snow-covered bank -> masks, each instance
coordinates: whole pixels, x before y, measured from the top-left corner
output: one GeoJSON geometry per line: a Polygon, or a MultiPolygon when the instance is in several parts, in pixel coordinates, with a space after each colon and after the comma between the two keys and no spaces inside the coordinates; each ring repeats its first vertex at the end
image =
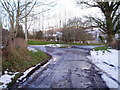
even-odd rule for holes
{"type": "Polygon", "coordinates": [[[5,74],[1,76],[0,77],[0,81],[1,85],[0,83],[0,88],[7,88],[7,84],[11,82],[12,80],[12,78],[14,78],[16,74],[20,73],[18,72],[14,73],[6,71],[4,72],[5,74]]]}
{"type": "MultiPolygon", "coordinates": [[[[115,79],[119,81],[118,78],[118,70],[120,73],[120,67],[118,63],[118,59],[119,61],[118,56],[118,52],[120,52],[120,50],[110,49],[108,50],[111,52],[107,52],[107,50],[104,54],[102,51],[91,51],[91,56],[89,57],[95,65],[96,65],[101,69],[106,72],[110,75],[115,79]]],[[[111,79],[106,76],[103,74],[102,77],[106,83],[110,88],[118,88],[118,84],[111,79]]]]}

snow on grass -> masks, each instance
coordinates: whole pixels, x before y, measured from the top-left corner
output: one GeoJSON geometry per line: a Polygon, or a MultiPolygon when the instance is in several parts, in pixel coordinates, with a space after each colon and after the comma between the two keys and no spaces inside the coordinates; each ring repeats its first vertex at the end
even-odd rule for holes
{"type": "MultiPolygon", "coordinates": [[[[118,78],[118,71],[120,71],[120,66],[118,64],[118,54],[119,50],[111,49],[109,49],[110,52],[105,51],[105,53],[104,53],[101,51],[91,51],[91,57],[88,58],[91,58],[93,63],[99,67],[101,69],[109,74],[115,79],[119,81],[118,78]]],[[[118,88],[117,85],[117,83],[116,85],[114,81],[114,83],[109,79],[111,78],[105,78],[108,77],[103,74],[102,78],[104,79],[110,88],[116,88],[114,87],[118,88]]]]}
{"type": "Polygon", "coordinates": [[[18,72],[14,73],[6,71],[5,70],[5,74],[1,76],[0,77],[0,84],[1,82],[0,88],[7,88],[7,84],[11,82],[12,80],[12,78],[14,78],[16,74],[20,73],[18,72]]]}
{"type": "Polygon", "coordinates": [[[58,47],[69,46],[65,44],[48,44],[43,46],[55,47],[58,47]]]}
{"type": "Polygon", "coordinates": [[[30,51],[37,52],[38,52],[35,48],[29,47],[26,48],[30,51]]]}
{"type": "Polygon", "coordinates": [[[24,72],[22,76],[18,78],[17,82],[18,82],[24,78],[25,78],[24,80],[25,80],[27,79],[25,77],[34,69],[39,65],[42,63],[40,63],[36,65],[35,66],[28,69],[24,72]]]}

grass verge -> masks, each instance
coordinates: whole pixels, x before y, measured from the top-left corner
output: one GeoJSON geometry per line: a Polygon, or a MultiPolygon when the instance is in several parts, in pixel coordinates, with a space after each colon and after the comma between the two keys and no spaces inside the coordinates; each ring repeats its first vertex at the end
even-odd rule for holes
{"type": "Polygon", "coordinates": [[[28,43],[28,45],[40,45],[53,44],[61,44],[74,45],[105,45],[103,43],[97,44],[96,43],[92,44],[87,44],[75,43],[70,43],[58,42],[51,42],[41,41],[33,40],[29,40],[28,43]]]}
{"type": "Polygon", "coordinates": [[[13,56],[8,60],[3,61],[3,66],[4,72],[7,68],[9,70],[7,71],[16,72],[22,72],[26,70],[26,69],[39,63],[49,58],[49,56],[45,53],[41,51],[38,50],[38,52],[26,51],[28,52],[23,54],[25,54],[24,56],[20,55],[18,55],[18,54],[14,52],[13,56]],[[25,56],[25,58],[23,57],[25,56]],[[21,58],[18,58],[19,57],[21,58]]]}
{"type": "Polygon", "coordinates": [[[50,57],[50,56],[43,52],[38,50],[38,52],[27,51],[27,53],[30,57],[31,55],[31,60],[27,61],[28,60],[22,60],[18,59],[14,60],[16,59],[13,60],[17,63],[14,64],[17,64],[13,66],[13,64],[12,64],[10,60],[10,62],[8,61],[7,60],[6,64],[4,64],[6,68],[11,67],[15,69],[16,70],[12,72],[14,72],[18,71],[19,73],[15,75],[15,76],[12,80],[12,82],[8,84],[8,88],[10,88],[15,84],[17,79],[22,75],[24,71],[31,67],[37,65],[35,64],[41,63],[49,59],[50,57]]]}
{"type": "Polygon", "coordinates": [[[95,51],[103,51],[101,52],[105,53],[105,51],[110,52],[109,49],[111,49],[111,48],[107,46],[102,46],[104,47],[96,47],[92,49],[95,51]]]}
{"type": "Polygon", "coordinates": [[[26,45],[24,40],[22,39],[17,38],[13,41],[10,41],[8,45],[4,50],[3,48],[2,57],[3,55],[2,62],[2,69],[3,67],[2,71],[4,75],[4,71],[13,72],[11,73],[20,72],[13,78],[11,83],[9,83],[8,87],[10,87],[14,84],[18,77],[20,77],[24,71],[31,67],[37,65],[35,64],[41,63],[50,59],[51,57],[47,54],[43,52],[38,50],[38,52],[28,51],[27,49],[27,45],[26,45]]]}

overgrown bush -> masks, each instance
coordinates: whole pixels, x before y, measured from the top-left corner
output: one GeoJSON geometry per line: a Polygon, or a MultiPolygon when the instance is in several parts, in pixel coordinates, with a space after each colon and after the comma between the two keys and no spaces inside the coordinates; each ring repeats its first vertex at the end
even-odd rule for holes
{"type": "Polygon", "coordinates": [[[2,74],[4,74],[4,71],[13,72],[13,73],[15,72],[19,72],[13,79],[12,77],[12,82],[8,84],[8,88],[11,88],[13,86],[17,79],[18,78],[23,74],[23,72],[29,68],[34,66],[38,64],[38,63],[45,62],[52,57],[50,57],[50,56],[45,53],[41,51],[37,50],[37,52],[29,51],[27,50],[27,46],[24,39],[18,38],[16,38],[12,40],[9,40],[8,45],[3,49],[3,53],[2,66],[3,70],[2,68],[2,74]]]}
{"type": "Polygon", "coordinates": [[[22,64],[22,60],[27,60],[25,61],[32,60],[29,58],[32,58],[28,55],[27,54],[27,48],[25,47],[27,47],[24,40],[19,38],[17,38],[13,40],[9,40],[9,42],[7,46],[7,48],[6,46],[3,50],[3,61],[2,59],[3,63],[3,71],[7,69],[8,66],[9,68],[9,70],[12,71],[17,71],[22,69],[23,67],[24,69],[24,64],[22,64]],[[17,68],[20,66],[21,63],[21,68],[17,68]]]}
{"type": "Polygon", "coordinates": [[[7,70],[8,68],[8,71],[15,72],[23,72],[27,69],[35,65],[44,61],[44,60],[48,60],[50,57],[50,56],[43,52],[38,50],[37,52],[28,51],[27,48],[27,46],[24,39],[18,38],[13,39],[15,40],[9,40],[8,46],[7,47],[3,49],[3,61],[2,59],[3,65],[3,71],[7,70]]]}
{"type": "Polygon", "coordinates": [[[9,31],[5,29],[2,29],[2,34],[1,39],[2,37],[2,43],[1,41],[2,46],[7,46],[10,38],[9,33],[9,31]]]}

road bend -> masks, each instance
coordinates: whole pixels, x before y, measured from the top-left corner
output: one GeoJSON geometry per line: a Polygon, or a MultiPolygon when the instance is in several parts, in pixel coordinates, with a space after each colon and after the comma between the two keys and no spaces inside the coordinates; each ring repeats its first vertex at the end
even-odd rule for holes
{"type": "Polygon", "coordinates": [[[23,82],[22,81],[19,85],[19,88],[108,88],[106,84],[102,78],[101,77],[100,71],[98,70],[90,63],[87,61],[91,61],[86,57],[89,55],[89,51],[88,49],[72,48],[59,48],[55,47],[41,46],[38,45],[34,46],[29,46],[32,47],[50,54],[53,57],[45,65],[41,67],[32,74],[28,79],[23,82]]]}

